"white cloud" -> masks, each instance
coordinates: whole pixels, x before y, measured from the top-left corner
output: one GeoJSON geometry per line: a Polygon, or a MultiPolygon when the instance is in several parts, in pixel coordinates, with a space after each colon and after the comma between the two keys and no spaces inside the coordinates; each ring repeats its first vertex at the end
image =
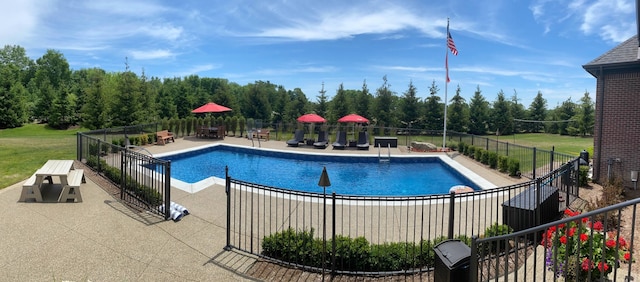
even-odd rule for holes
{"type": "Polygon", "coordinates": [[[130,54],[133,59],[144,60],[149,60],[167,58],[173,57],[176,55],[175,54],[168,50],[157,49],[155,50],[139,50],[131,51],[130,54]]]}
{"type": "Polygon", "coordinates": [[[4,3],[0,12],[0,35],[0,44],[5,45],[16,45],[21,44],[30,39],[32,34],[38,27],[41,15],[46,13],[49,8],[49,1],[26,0],[24,1],[12,1],[9,3],[4,3]]]}

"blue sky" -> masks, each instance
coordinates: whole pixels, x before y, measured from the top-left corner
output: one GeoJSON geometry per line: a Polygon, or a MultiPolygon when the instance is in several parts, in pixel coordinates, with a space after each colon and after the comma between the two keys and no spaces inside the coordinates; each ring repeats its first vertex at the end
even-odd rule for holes
{"type": "Polygon", "coordinates": [[[402,96],[411,81],[417,87],[419,97],[428,97],[429,87],[434,79],[444,97],[446,37],[447,18],[450,18],[450,30],[460,55],[449,57],[450,79],[448,97],[454,95],[458,84],[468,102],[478,85],[487,100],[493,102],[501,89],[509,99],[515,92],[527,108],[539,90],[551,109],[570,97],[576,103],[587,90],[594,100],[596,80],[581,67],[636,33],[635,0],[544,0],[522,1],[507,0],[427,1],[344,1],[338,0],[318,1],[296,0],[157,1],[111,0],[107,1],[1,0],[3,8],[0,12],[0,44],[24,46],[30,58],[37,59],[50,48],[63,52],[72,69],[97,67],[110,71],[124,71],[126,56],[132,71],[162,78],[192,75],[226,78],[241,85],[260,80],[282,85],[287,89],[301,88],[310,100],[315,101],[323,82],[328,96],[333,96],[341,83],[348,89],[361,89],[364,79],[372,93],[382,85],[382,77],[386,75],[393,91],[402,96]]]}

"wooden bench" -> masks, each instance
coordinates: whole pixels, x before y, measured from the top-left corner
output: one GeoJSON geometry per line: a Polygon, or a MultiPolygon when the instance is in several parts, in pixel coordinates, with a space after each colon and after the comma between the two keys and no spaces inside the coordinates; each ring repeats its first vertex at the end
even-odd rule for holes
{"type": "Polygon", "coordinates": [[[23,183],[23,187],[20,199],[21,202],[25,202],[28,199],[35,199],[35,201],[42,201],[42,195],[41,195],[39,190],[35,190],[33,189],[36,182],[36,176],[35,172],[32,176],[23,183]]]}
{"type": "Polygon", "coordinates": [[[76,169],[70,171],[67,177],[67,185],[63,186],[62,191],[58,200],[60,202],[66,202],[70,199],[78,202],[82,202],[82,199],[80,191],[80,187],[81,183],[86,183],[84,176],[84,172],[83,169],[76,169]]]}
{"type": "Polygon", "coordinates": [[[167,130],[162,130],[164,131],[160,131],[156,132],[157,142],[157,144],[166,144],[169,140],[173,142],[175,142],[175,140],[172,133],[167,130]]]}
{"type": "Polygon", "coordinates": [[[267,141],[269,141],[269,137],[270,133],[268,129],[259,129],[253,132],[253,137],[256,138],[256,137],[259,139],[264,139],[267,141]]]}

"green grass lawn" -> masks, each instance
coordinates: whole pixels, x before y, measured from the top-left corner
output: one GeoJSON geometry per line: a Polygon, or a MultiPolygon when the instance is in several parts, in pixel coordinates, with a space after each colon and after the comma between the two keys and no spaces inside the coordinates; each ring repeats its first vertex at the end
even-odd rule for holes
{"type": "Polygon", "coordinates": [[[18,128],[0,130],[0,189],[21,181],[27,178],[31,175],[49,159],[76,159],[76,133],[82,129],[60,130],[55,130],[41,124],[28,124],[18,128]]]}
{"type": "Polygon", "coordinates": [[[485,136],[492,139],[497,139],[500,141],[530,147],[534,147],[546,150],[551,150],[554,146],[556,152],[558,152],[578,156],[582,150],[586,150],[592,154],[593,152],[593,137],[584,137],[564,136],[555,134],[537,133],[531,133],[527,134],[522,134],[503,136],[485,136]]]}

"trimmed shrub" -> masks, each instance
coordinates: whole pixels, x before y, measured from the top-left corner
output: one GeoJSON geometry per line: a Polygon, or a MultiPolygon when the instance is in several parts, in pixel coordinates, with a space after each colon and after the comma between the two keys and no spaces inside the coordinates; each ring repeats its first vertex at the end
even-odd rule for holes
{"type": "Polygon", "coordinates": [[[468,152],[469,153],[465,154],[471,158],[474,158],[475,153],[476,149],[476,147],[471,145],[470,145],[467,150],[468,152]]]}
{"type": "Polygon", "coordinates": [[[588,186],[589,179],[588,175],[589,171],[589,166],[580,166],[579,169],[579,185],[580,187],[584,187],[588,186]]]}
{"type": "Polygon", "coordinates": [[[484,154],[485,154],[486,151],[484,149],[480,148],[476,148],[475,151],[474,155],[474,159],[479,162],[481,162],[484,154]]]}
{"type": "Polygon", "coordinates": [[[496,169],[498,164],[498,154],[495,152],[489,152],[488,155],[488,165],[489,165],[491,169],[496,169]]]}
{"type": "Polygon", "coordinates": [[[462,153],[465,151],[466,144],[464,142],[460,142],[459,144],[458,142],[458,148],[457,150],[462,153]]]}
{"type": "MultiPolygon", "coordinates": [[[[513,229],[507,225],[503,224],[494,223],[494,224],[488,227],[485,231],[483,238],[487,238],[499,236],[509,234],[513,232],[513,229]]],[[[506,241],[493,241],[485,244],[483,247],[484,252],[491,253],[498,253],[506,250],[506,241]]]]}
{"type": "Polygon", "coordinates": [[[520,173],[520,167],[519,160],[511,158],[508,161],[508,172],[510,176],[518,176],[520,173]]]}
{"type": "Polygon", "coordinates": [[[500,156],[502,155],[498,156],[498,169],[500,172],[505,173],[508,171],[508,162],[509,158],[506,156],[500,156]]]}
{"type": "Polygon", "coordinates": [[[486,164],[484,165],[488,165],[489,163],[489,154],[491,153],[493,153],[487,150],[483,150],[483,153],[480,159],[481,163],[486,164]]]}

